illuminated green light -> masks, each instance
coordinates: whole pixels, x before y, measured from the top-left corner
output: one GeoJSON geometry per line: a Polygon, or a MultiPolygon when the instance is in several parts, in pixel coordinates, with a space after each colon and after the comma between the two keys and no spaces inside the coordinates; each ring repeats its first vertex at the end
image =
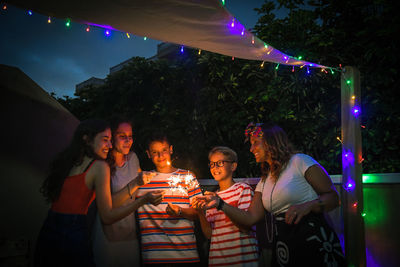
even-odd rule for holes
{"type": "Polygon", "coordinates": [[[372,174],[363,174],[362,177],[363,183],[377,183],[381,182],[379,176],[372,174]]]}
{"type": "Polygon", "coordinates": [[[70,27],[70,20],[68,18],[65,24],[67,26],[65,27],[70,27]]]}
{"type": "Polygon", "coordinates": [[[278,63],[276,67],[275,68],[277,71],[278,69],[280,64],[278,63]]]}
{"type": "Polygon", "coordinates": [[[298,60],[301,60],[302,58],[302,56],[300,56],[299,55],[298,60]]]}
{"type": "Polygon", "coordinates": [[[372,188],[372,187],[367,186],[363,188],[363,210],[361,214],[367,227],[374,227],[380,225],[386,225],[391,215],[396,210],[394,206],[391,206],[390,200],[388,197],[387,192],[384,188],[380,187],[376,187],[372,188]]]}
{"type": "Polygon", "coordinates": [[[351,84],[351,81],[349,80],[346,81],[347,84],[351,84]]]}
{"type": "Polygon", "coordinates": [[[222,0],[222,4],[225,5],[225,0],[222,0]]]}
{"type": "Polygon", "coordinates": [[[263,47],[268,48],[268,45],[266,44],[263,45],[265,46],[263,47]]]}
{"type": "Polygon", "coordinates": [[[147,37],[144,37],[145,42],[147,39],[147,37]]]}

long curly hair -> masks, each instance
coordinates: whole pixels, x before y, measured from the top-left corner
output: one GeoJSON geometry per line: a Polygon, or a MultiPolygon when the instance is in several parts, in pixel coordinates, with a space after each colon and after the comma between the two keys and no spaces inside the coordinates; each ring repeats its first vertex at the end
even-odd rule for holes
{"type": "Polygon", "coordinates": [[[59,153],[50,166],[49,174],[44,181],[41,187],[40,191],[44,196],[48,202],[53,202],[57,200],[61,192],[63,184],[73,166],[78,166],[83,163],[84,155],[95,159],[99,158],[94,152],[92,146],[91,146],[97,134],[102,132],[111,127],[109,125],[106,121],[99,119],[90,119],[81,122],[76,129],[70,144],[66,149],[59,153]]]}
{"type": "Polygon", "coordinates": [[[266,162],[261,163],[261,167],[262,179],[263,181],[270,175],[273,181],[276,181],[283,170],[284,170],[293,154],[297,153],[292,145],[289,140],[285,131],[280,127],[274,124],[263,124],[261,127],[263,134],[264,145],[266,153],[267,158],[266,162]]]}

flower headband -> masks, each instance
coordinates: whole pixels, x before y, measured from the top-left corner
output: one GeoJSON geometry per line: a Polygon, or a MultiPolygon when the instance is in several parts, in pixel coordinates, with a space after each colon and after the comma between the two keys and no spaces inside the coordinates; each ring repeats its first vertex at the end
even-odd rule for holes
{"type": "Polygon", "coordinates": [[[248,141],[251,136],[260,137],[264,136],[263,135],[262,127],[263,123],[257,123],[255,124],[252,122],[247,125],[247,126],[244,133],[246,137],[246,140],[244,141],[248,141]]]}

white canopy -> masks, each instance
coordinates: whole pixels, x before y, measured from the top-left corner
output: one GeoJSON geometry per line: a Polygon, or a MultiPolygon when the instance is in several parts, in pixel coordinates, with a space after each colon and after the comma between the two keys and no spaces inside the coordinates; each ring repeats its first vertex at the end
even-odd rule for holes
{"type": "Polygon", "coordinates": [[[82,0],[57,1],[51,0],[8,0],[7,2],[21,8],[32,10],[41,14],[62,19],[66,19],[90,25],[94,25],[159,40],[217,53],[238,58],[272,62],[286,65],[305,66],[324,68],[326,67],[321,65],[296,59],[279,51],[256,37],[250,32],[226,10],[219,0],[82,0]]]}

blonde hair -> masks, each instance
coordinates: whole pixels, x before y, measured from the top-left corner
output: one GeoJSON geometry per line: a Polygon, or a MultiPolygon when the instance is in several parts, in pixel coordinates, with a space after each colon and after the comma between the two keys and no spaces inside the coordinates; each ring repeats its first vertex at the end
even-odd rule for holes
{"type": "Polygon", "coordinates": [[[216,153],[220,153],[224,155],[227,159],[228,160],[234,162],[238,162],[238,159],[237,154],[235,151],[228,147],[222,146],[218,146],[211,149],[208,155],[209,160],[211,156],[216,153]]]}

